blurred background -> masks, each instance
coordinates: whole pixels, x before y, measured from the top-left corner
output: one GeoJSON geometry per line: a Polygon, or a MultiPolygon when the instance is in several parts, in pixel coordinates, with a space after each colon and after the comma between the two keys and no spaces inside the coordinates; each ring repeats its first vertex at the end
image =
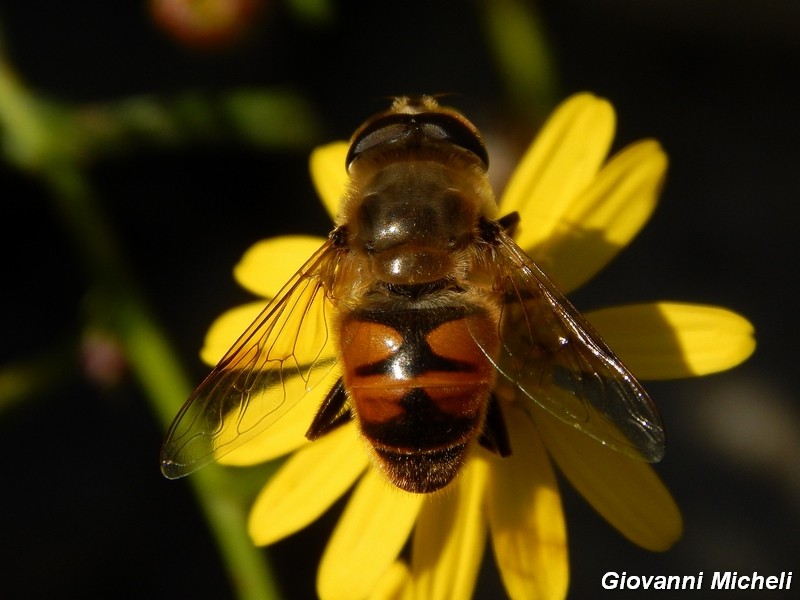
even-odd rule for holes
{"type": "MultiPolygon", "coordinates": [[[[572,571],[570,598],[595,597],[604,572],[692,575],[722,570],[800,575],[800,416],[794,377],[799,325],[795,288],[800,187],[800,4],[792,0],[734,3],[717,0],[520,0],[388,3],[323,0],[239,0],[239,14],[204,13],[201,1],[0,2],[2,45],[0,203],[0,251],[3,279],[0,308],[0,598],[236,598],[223,562],[189,481],[167,482],[158,471],[158,453],[166,418],[153,408],[147,383],[121,357],[109,301],[133,292],[193,385],[208,372],[197,357],[207,327],[221,311],[251,298],[233,282],[232,267],[251,243],[281,233],[327,233],[330,226],[308,179],[307,154],[316,143],[345,138],[366,118],[401,93],[449,93],[448,103],[462,109],[487,137],[497,188],[553,104],[583,89],[610,99],[619,114],[616,148],[646,136],[659,139],[671,158],[667,184],[655,216],[629,249],[573,298],[581,309],[657,298],[723,305],[748,317],[756,327],[758,349],[743,367],[706,378],[648,385],[668,427],[668,457],[657,467],[684,512],[685,536],[670,552],[654,555],[627,542],[564,485],[572,571]],[[80,197],[87,193],[109,228],[87,229],[80,197]],[[47,116],[44,127],[27,129],[24,121],[29,108],[47,116]],[[103,248],[127,264],[128,273],[110,273],[103,248]]],[[[315,568],[341,504],[314,526],[264,551],[287,598],[313,598],[315,568]]],[[[488,550],[476,598],[504,597],[488,550]]],[[[233,475],[245,508],[266,474],[257,471],[233,475]]]]}

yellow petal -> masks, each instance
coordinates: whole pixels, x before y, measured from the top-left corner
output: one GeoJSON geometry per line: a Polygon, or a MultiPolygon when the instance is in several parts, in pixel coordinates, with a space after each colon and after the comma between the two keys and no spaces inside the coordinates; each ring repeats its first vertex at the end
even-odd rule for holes
{"type": "Polygon", "coordinates": [[[565,523],[554,471],[538,433],[527,415],[514,408],[504,411],[513,454],[503,459],[493,459],[488,490],[488,515],[494,552],[506,590],[512,599],[561,600],[566,596],[569,574],[565,523]]]}
{"type": "Polygon", "coordinates": [[[368,469],[347,505],[324,552],[318,572],[317,591],[322,600],[349,600],[366,597],[376,586],[382,575],[397,557],[408,538],[418,514],[424,495],[405,493],[392,486],[374,469],[368,469]]]}
{"type": "Polygon", "coordinates": [[[271,238],[258,242],[249,248],[234,269],[234,277],[241,286],[255,294],[271,299],[321,246],[326,240],[315,236],[291,235],[271,238]]]}
{"type": "Polygon", "coordinates": [[[755,349],[754,328],[744,317],[724,308],[703,305],[667,302],[659,302],[608,308],[585,313],[586,318],[591,322],[613,350],[635,375],[642,379],[664,379],[703,375],[732,368],[747,359],[755,349]]]}
{"type": "Polygon", "coordinates": [[[349,146],[346,142],[334,142],[329,144],[315,148],[310,157],[310,167],[312,180],[326,210],[334,222],[338,213],[339,204],[345,192],[348,180],[345,162],[349,146]]]}
{"type": "Polygon", "coordinates": [[[266,306],[267,301],[258,301],[236,307],[225,312],[213,321],[205,337],[204,344],[200,352],[200,357],[202,361],[211,366],[215,366],[248,327],[263,310],[266,306]]]}
{"type": "Polygon", "coordinates": [[[612,525],[633,542],[649,550],[662,551],[669,549],[680,537],[682,532],[682,519],[678,508],[671,495],[649,464],[630,458],[603,445],[535,406],[532,415],[548,449],[559,468],[580,494],[612,525]]]}
{"type": "Polygon", "coordinates": [[[269,481],[257,498],[250,513],[248,529],[253,542],[258,545],[269,544],[299,530],[315,520],[349,489],[367,466],[368,460],[356,433],[354,424],[347,424],[333,431],[294,454],[269,481]]]}
{"type": "Polygon", "coordinates": [[[548,120],[515,170],[502,197],[500,208],[502,215],[517,210],[521,218],[516,238],[521,248],[532,248],[546,240],[556,231],[563,217],[577,196],[585,190],[597,173],[608,152],[613,137],[615,122],[614,110],[607,101],[585,93],[573,96],[560,105],[548,120]]]}
{"type": "Polygon", "coordinates": [[[368,595],[369,600],[411,600],[412,596],[410,571],[406,563],[402,561],[395,561],[380,578],[375,589],[368,595]]]}
{"type": "Polygon", "coordinates": [[[442,492],[427,499],[420,513],[415,530],[412,551],[412,567],[414,597],[429,600],[449,600],[453,598],[471,598],[484,550],[486,538],[486,525],[483,510],[483,501],[488,473],[487,462],[473,454],[464,470],[453,485],[442,492]]]}
{"type": "Polygon", "coordinates": [[[656,205],[667,167],[667,158],[657,141],[647,140],[629,146],[613,157],[584,192],[580,194],[564,214],[557,228],[545,242],[531,249],[531,257],[551,276],[562,292],[568,293],[588,281],[634,238],[650,217],[656,205]]]}

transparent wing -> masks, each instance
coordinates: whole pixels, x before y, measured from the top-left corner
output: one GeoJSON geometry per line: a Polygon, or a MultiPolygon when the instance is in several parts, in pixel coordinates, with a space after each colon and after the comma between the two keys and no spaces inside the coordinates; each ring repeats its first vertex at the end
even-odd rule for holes
{"type": "Polygon", "coordinates": [[[501,350],[495,362],[497,369],[508,381],[499,380],[500,385],[510,386],[515,397],[532,400],[555,416],[609,446],[628,455],[652,462],[658,462],[664,455],[664,432],[657,409],[643,388],[592,327],[557,289],[547,277],[507,234],[501,232],[497,251],[502,271],[501,284],[504,300],[501,322],[501,350]]]}
{"type": "Polygon", "coordinates": [[[299,270],[240,337],[207,377],[190,396],[171,425],[161,451],[161,469],[167,478],[178,478],[188,474],[259,435],[284,415],[318,384],[331,380],[336,360],[334,345],[328,333],[330,305],[325,279],[333,273],[340,253],[328,240],[299,270]]]}

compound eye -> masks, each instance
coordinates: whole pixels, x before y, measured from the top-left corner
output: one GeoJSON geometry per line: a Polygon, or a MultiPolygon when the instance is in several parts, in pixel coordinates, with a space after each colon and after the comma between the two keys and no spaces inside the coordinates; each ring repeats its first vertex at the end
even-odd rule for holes
{"type": "Polygon", "coordinates": [[[484,169],[488,168],[488,154],[484,144],[477,131],[469,127],[463,119],[448,113],[427,113],[420,127],[423,133],[428,138],[447,142],[460,147],[474,154],[482,163],[484,169]]]}
{"type": "Polygon", "coordinates": [[[454,112],[423,112],[421,113],[390,113],[378,116],[368,121],[354,134],[346,159],[347,168],[360,156],[369,151],[382,147],[387,150],[392,147],[407,147],[420,146],[426,143],[448,143],[459,147],[471,153],[480,160],[484,169],[488,168],[488,154],[479,133],[466,119],[454,112]]]}

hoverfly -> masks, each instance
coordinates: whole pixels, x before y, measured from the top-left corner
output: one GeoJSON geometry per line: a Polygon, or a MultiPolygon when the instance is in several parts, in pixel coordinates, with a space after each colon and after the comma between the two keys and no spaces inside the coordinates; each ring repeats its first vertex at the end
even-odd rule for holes
{"type": "Polygon", "coordinates": [[[397,98],[390,109],[367,120],[353,135],[346,160],[349,182],[335,227],[328,238],[261,313],[185,403],[170,428],[162,450],[162,472],[169,478],[181,477],[261,434],[296,405],[318,384],[330,389],[305,434],[313,441],[348,420],[355,420],[375,465],[395,485],[408,492],[429,493],[444,487],[456,477],[472,444],[478,443],[502,457],[512,453],[497,394],[527,406],[534,403],[614,449],[645,460],[658,461],[663,455],[664,436],[658,413],[643,388],[592,328],[511,238],[518,216],[495,217],[497,206],[487,178],[488,154],[477,128],[458,112],[427,96],[397,98]]]}

